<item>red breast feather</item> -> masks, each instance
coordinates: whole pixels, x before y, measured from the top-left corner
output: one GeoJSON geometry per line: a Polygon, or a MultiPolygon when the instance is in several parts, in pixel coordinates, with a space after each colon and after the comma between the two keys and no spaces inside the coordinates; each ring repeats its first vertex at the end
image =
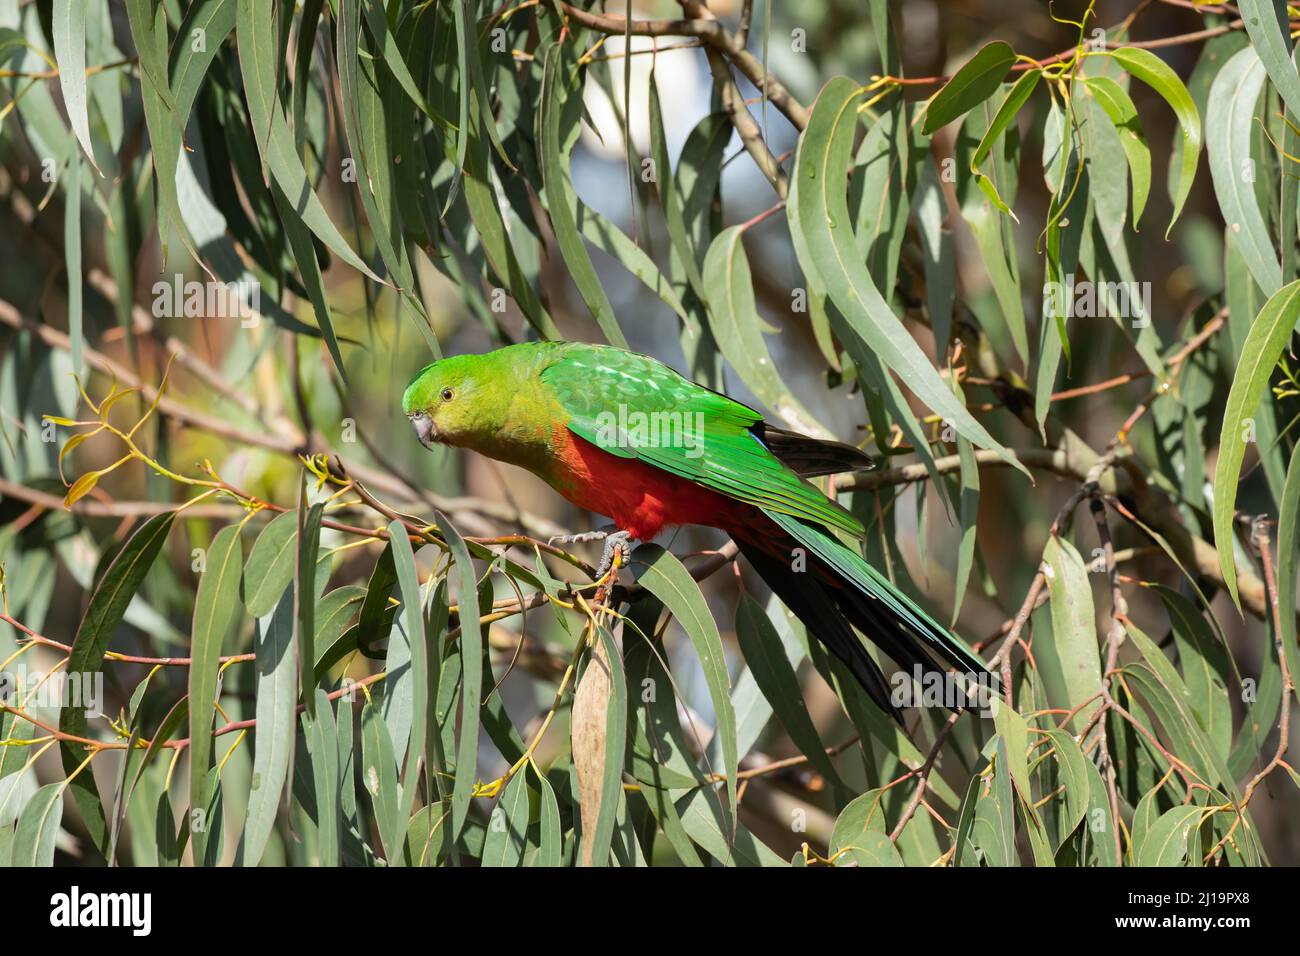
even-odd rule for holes
{"type": "Polygon", "coordinates": [[[550,474],[543,476],[566,498],[580,507],[609,517],[620,528],[640,540],[651,540],[666,526],[686,524],[725,527],[744,520],[737,512],[754,510],[725,496],[639,460],[619,457],[576,435],[560,424],[555,431],[550,474]]]}

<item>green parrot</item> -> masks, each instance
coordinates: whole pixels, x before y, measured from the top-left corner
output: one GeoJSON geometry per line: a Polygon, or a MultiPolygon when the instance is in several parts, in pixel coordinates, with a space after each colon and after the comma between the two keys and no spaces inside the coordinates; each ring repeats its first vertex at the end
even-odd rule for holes
{"type": "Polygon", "coordinates": [[[877,706],[898,717],[885,676],[854,632],[855,627],[910,675],[956,670],[991,678],[982,660],[872,567],[843,537],[860,540],[866,530],[854,515],[826,496],[806,478],[872,467],[871,457],[852,445],[808,437],[770,425],[755,409],[690,381],[654,358],[614,347],[570,342],[529,342],[481,354],[450,357],[426,366],[405,389],[402,406],[420,442],[431,449],[434,443],[469,449],[532,471],[575,505],[610,518],[618,530],[607,537],[602,571],[614,553],[631,539],[649,541],[667,527],[694,524],[721,528],[785,605],[844,663],[877,706]]]}

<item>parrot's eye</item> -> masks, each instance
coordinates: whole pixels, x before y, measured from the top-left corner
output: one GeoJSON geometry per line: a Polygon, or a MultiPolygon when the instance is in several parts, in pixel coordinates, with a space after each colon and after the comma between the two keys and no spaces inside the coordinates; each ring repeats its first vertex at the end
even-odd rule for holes
{"type": "Polygon", "coordinates": [[[442,401],[447,402],[451,401],[455,395],[454,389],[450,387],[445,387],[440,394],[442,401]]]}

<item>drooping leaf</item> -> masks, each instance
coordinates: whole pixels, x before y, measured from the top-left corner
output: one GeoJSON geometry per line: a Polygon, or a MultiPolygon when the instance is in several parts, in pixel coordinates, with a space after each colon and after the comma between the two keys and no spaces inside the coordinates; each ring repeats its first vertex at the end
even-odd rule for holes
{"type": "MultiPolygon", "coordinates": [[[[62,799],[67,783],[59,781],[45,785],[39,790],[19,816],[12,851],[12,864],[21,867],[49,867],[53,866],[57,838],[62,818],[62,799]]],[[[89,773],[88,767],[81,772],[89,773]]]]}
{"type": "Polygon", "coordinates": [[[1237,5],[1247,33],[1268,75],[1292,116],[1300,116],[1300,77],[1291,56],[1292,46],[1286,4],[1275,0],[1243,0],[1237,5]]]}
{"type": "Polygon", "coordinates": [[[657,545],[643,545],[632,556],[631,567],[639,583],[657,597],[686,631],[696,651],[713,704],[724,757],[723,773],[728,793],[731,826],[735,826],[738,784],[737,773],[738,760],[735,715],[729,692],[730,686],[725,656],[717,626],[696,583],[678,559],[657,545]]]}
{"type": "Polygon", "coordinates": [[[1271,236],[1254,189],[1254,163],[1251,154],[1256,106],[1266,78],[1265,70],[1254,47],[1246,47],[1230,58],[1219,71],[1210,92],[1206,117],[1207,127],[1216,132],[1207,142],[1209,164],[1216,196],[1228,227],[1234,235],[1234,243],[1244,259],[1255,281],[1266,295],[1273,295],[1282,285],[1281,270],[1271,236]]]}
{"type": "MultiPolygon", "coordinates": [[[[114,557],[96,585],[73,642],[66,669],[66,673],[78,675],[80,680],[93,680],[103,667],[103,658],[113,634],[163,546],[175,516],[175,512],[166,512],[149,519],[136,530],[114,557]]],[[[76,776],[70,786],[79,810],[94,842],[105,852],[109,836],[108,822],[91,774],[76,776]]],[[[62,733],[78,737],[86,737],[87,713],[82,707],[64,707],[60,715],[59,728],[62,733]]],[[[64,741],[61,747],[63,766],[69,774],[86,758],[84,748],[64,741]]]]}
{"type": "Polygon", "coordinates": [[[574,69],[566,57],[567,45],[555,42],[545,49],[538,124],[541,168],[552,222],[561,254],[580,293],[608,342],[621,347],[628,346],[599,277],[587,252],[573,213],[577,201],[569,178],[568,159],[561,147],[561,115],[579,88],[572,81],[574,69]]]}
{"type": "Polygon", "coordinates": [[[1251,326],[1242,350],[1225,406],[1219,438],[1219,453],[1214,476],[1213,520],[1215,542],[1225,586],[1240,610],[1236,568],[1232,544],[1238,481],[1247,443],[1255,437],[1252,418],[1265,394],[1270,375],[1292,336],[1300,313],[1300,279],[1282,288],[1268,299],[1251,326]]]}
{"type": "Polygon", "coordinates": [[[968,413],[888,307],[863,264],[857,258],[841,176],[847,168],[856,124],[856,103],[862,91],[843,77],[830,80],[819,95],[808,127],[800,139],[788,205],[795,248],[805,273],[817,273],[853,333],[862,337],[867,348],[877,354],[924,403],[977,445],[996,451],[1004,460],[1023,471],[1023,466],[968,413]]]}
{"type": "Polygon", "coordinates": [[[530,804],[526,772],[517,772],[506,785],[490,815],[480,864],[485,867],[517,867],[523,865],[528,847],[528,839],[530,804]]]}
{"type": "Polygon", "coordinates": [[[255,715],[258,723],[254,739],[254,760],[240,856],[241,865],[256,866],[260,862],[273,828],[295,740],[295,706],[297,695],[296,647],[294,637],[293,596],[286,581],[277,604],[257,621],[254,643],[257,674],[255,715]]]}
{"type": "Polygon", "coordinates": [[[1069,709],[1080,708],[1069,725],[1078,733],[1101,705],[1100,701],[1081,706],[1102,688],[1102,676],[1092,594],[1086,567],[1077,550],[1066,540],[1052,536],[1044,550],[1045,571],[1051,603],[1052,638],[1036,655],[1046,685],[1059,690],[1062,699],[1052,701],[1053,705],[1069,709]]]}
{"type": "Polygon", "coordinates": [[[286,511],[269,522],[256,539],[244,567],[243,582],[243,595],[245,608],[252,617],[262,618],[275,608],[287,586],[293,579],[296,553],[297,517],[294,511],[286,511]]]}
{"type": "Polygon", "coordinates": [[[1015,51],[1004,41],[993,41],[984,46],[954,74],[932,99],[927,110],[924,131],[928,135],[948,124],[991,96],[999,87],[1015,62],[1015,51]]]}
{"type": "Polygon", "coordinates": [[[1203,807],[1194,804],[1174,807],[1156,819],[1145,833],[1141,843],[1135,844],[1135,865],[1147,867],[1166,867],[1179,865],[1187,859],[1189,852],[1199,853],[1199,842],[1191,839],[1206,812],[1203,807]]]}
{"type": "Polygon", "coordinates": [[[826,753],[824,744],[807,710],[795,671],[786,658],[780,637],[767,615],[752,597],[742,595],[736,613],[736,635],[743,655],[756,682],[792,740],[809,759],[811,765],[833,782],[839,782],[839,775],[826,753]]]}
{"type": "MultiPolygon", "coordinates": [[[[240,547],[241,525],[227,525],[218,532],[209,546],[196,593],[191,642],[191,663],[188,673],[190,748],[190,810],[207,807],[214,795],[205,789],[213,746],[212,725],[218,689],[218,671],[222,645],[238,607],[242,555],[240,547]]],[[[196,859],[202,859],[207,846],[208,828],[195,828],[192,833],[196,859]]]]}
{"type": "Polygon", "coordinates": [[[971,157],[970,170],[976,179],[976,183],[997,209],[1014,216],[999,194],[993,181],[983,174],[979,168],[992,149],[994,144],[1016,117],[1035,89],[1041,77],[1041,70],[1031,69],[1023,74],[1012,87],[988,126],[987,130],[971,157]]]}
{"type": "Polygon", "coordinates": [[[1151,163],[1150,150],[1145,138],[1136,109],[1126,90],[1108,76],[1097,76],[1084,79],[1088,89],[1116,128],[1128,164],[1132,190],[1132,222],[1135,230],[1144,210],[1149,193],[1151,178],[1151,163]]]}
{"type": "Polygon", "coordinates": [[[395,520],[387,527],[402,604],[402,615],[410,647],[409,680],[411,699],[411,723],[401,793],[401,813],[408,814],[421,778],[419,768],[424,760],[429,708],[429,657],[419,583],[414,556],[404,524],[399,520],[395,520]]]}
{"type": "Polygon", "coordinates": [[[1187,89],[1174,71],[1157,56],[1148,50],[1140,48],[1121,48],[1109,54],[1128,72],[1154,89],[1172,108],[1178,121],[1182,145],[1182,155],[1177,180],[1170,184],[1173,212],[1166,237],[1178,218],[1190,192],[1198,163],[1202,140],[1202,132],[1199,112],[1187,89]]]}
{"type": "Polygon", "coordinates": [[[830,437],[828,432],[791,392],[766,347],[754,295],[749,264],[743,244],[744,226],[733,226],[722,231],[711,243],[704,262],[702,281],[708,295],[710,324],[720,349],[740,377],[768,407],[792,429],[813,436],[830,437]]]}
{"type": "Polygon", "coordinates": [[[452,791],[451,814],[451,831],[453,840],[459,835],[466,819],[475,781],[482,689],[482,636],[476,600],[477,580],[472,562],[461,535],[442,514],[436,514],[437,526],[450,550],[455,567],[460,624],[460,655],[462,672],[460,694],[460,728],[456,751],[456,773],[452,791]]]}

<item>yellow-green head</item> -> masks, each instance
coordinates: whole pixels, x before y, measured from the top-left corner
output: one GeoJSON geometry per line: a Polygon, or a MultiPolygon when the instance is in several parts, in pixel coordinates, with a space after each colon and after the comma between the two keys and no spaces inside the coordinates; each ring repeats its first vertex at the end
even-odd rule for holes
{"type": "Polygon", "coordinates": [[[480,355],[462,355],[442,359],[427,366],[410,382],[403,396],[403,409],[421,443],[430,449],[434,443],[470,448],[510,462],[537,453],[536,443],[547,440],[556,414],[538,375],[552,355],[552,343],[523,343],[480,355]]]}

